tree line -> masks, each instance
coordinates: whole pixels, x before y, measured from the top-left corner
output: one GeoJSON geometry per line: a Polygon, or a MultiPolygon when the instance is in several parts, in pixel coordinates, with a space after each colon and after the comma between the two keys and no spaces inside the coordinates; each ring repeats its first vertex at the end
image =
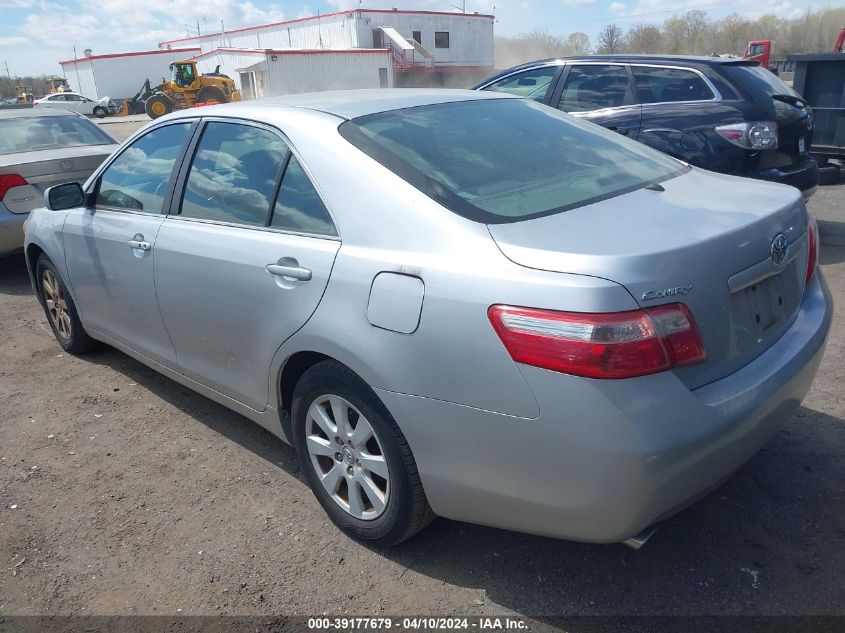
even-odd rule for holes
{"type": "Polygon", "coordinates": [[[721,54],[742,55],[747,42],[753,40],[773,40],[773,57],[780,60],[793,53],[829,52],[841,28],[845,27],[845,7],[835,8],[829,7],[807,12],[800,17],[789,19],[767,14],[752,20],[735,12],[721,19],[711,19],[705,11],[694,10],[668,18],[661,23],[642,22],[631,25],[627,30],[615,23],[608,24],[597,35],[595,43],[583,32],[572,32],[565,36],[551,34],[547,29],[539,29],[514,37],[495,37],[496,68],[504,68],[528,61],[549,57],[592,54],[613,54],[622,53],[700,55],[721,54]]]}

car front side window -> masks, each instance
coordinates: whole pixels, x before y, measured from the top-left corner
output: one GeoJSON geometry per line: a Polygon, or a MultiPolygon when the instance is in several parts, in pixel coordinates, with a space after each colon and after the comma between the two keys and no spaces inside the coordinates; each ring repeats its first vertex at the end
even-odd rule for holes
{"type": "Polygon", "coordinates": [[[567,78],[557,108],[566,112],[584,112],[608,108],[619,107],[631,102],[630,82],[627,68],[621,65],[587,64],[572,66],[567,78]]]}
{"type": "Polygon", "coordinates": [[[188,176],[181,211],[183,217],[261,226],[266,225],[273,196],[280,171],[288,153],[288,148],[277,134],[258,127],[236,123],[213,121],[207,124],[197,147],[188,176]]]}
{"type": "Polygon", "coordinates": [[[503,92],[542,102],[558,70],[558,66],[545,66],[508,76],[489,85],[484,90],[503,92]]]}
{"type": "Polygon", "coordinates": [[[150,131],[130,145],[109,165],[100,177],[96,200],[96,205],[114,208],[153,213],[161,213],[164,200],[176,160],[189,136],[192,122],[186,122],[159,127],[150,131]]]}

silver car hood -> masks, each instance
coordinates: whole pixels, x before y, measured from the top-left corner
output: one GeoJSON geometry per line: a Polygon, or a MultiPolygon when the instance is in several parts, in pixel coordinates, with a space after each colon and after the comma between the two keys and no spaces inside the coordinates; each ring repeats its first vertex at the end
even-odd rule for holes
{"type": "Polygon", "coordinates": [[[684,175],[662,183],[665,191],[641,190],[562,213],[526,221],[488,226],[491,234],[505,256],[516,263],[530,268],[600,277],[622,284],[642,306],[681,301],[690,307],[701,330],[710,360],[706,364],[677,371],[691,388],[722,377],[754,359],[781,335],[797,314],[804,283],[807,254],[805,206],[798,189],[693,169],[684,175]],[[788,261],[778,270],[771,263],[772,241],[781,232],[790,244],[788,261]],[[767,274],[770,280],[760,294],[743,284],[767,274]]]}

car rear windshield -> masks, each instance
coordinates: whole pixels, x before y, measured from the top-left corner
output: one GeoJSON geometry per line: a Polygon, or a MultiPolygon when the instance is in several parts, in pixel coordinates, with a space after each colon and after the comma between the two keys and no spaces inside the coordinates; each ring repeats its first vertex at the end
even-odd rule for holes
{"type": "Polygon", "coordinates": [[[357,118],[340,125],[340,132],[346,139],[365,153],[447,208],[464,217],[484,223],[513,222],[565,211],[635,190],[679,175],[689,169],[681,163],[608,130],[525,99],[490,99],[458,102],[402,109],[357,118]]]}
{"type": "Polygon", "coordinates": [[[726,64],[729,73],[739,84],[761,92],[769,97],[778,96],[787,96],[802,99],[800,95],[773,73],[762,66],[755,64],[726,64]]]}
{"type": "Polygon", "coordinates": [[[24,152],[80,146],[113,144],[117,142],[100,130],[98,126],[83,117],[70,115],[60,116],[27,117],[0,119],[0,155],[5,155],[24,152]]]}

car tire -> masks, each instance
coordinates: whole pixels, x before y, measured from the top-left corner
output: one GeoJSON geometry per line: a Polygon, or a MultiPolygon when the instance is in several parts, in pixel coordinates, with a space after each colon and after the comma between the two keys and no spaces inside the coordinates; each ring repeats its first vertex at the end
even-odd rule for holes
{"type": "Polygon", "coordinates": [[[97,118],[105,118],[108,114],[108,113],[107,109],[101,106],[98,106],[94,108],[93,113],[97,118]]]}
{"type": "Polygon", "coordinates": [[[831,163],[823,167],[819,168],[819,185],[832,185],[837,184],[841,181],[842,175],[842,167],[838,164],[831,163]]]}
{"type": "Polygon", "coordinates": [[[351,536],[381,546],[395,545],[413,536],[436,518],[427,501],[413,455],[406,439],[387,409],[368,385],[347,367],[335,361],[323,361],[308,369],[295,385],[292,402],[292,431],[300,468],[317,499],[336,526],[351,536]],[[346,432],[334,422],[341,410],[341,419],[347,419],[346,432]]]}
{"type": "Polygon", "coordinates": [[[43,254],[37,260],[35,270],[37,287],[39,298],[50,326],[58,342],[63,349],[70,354],[80,355],[94,350],[100,345],[86,333],[78,316],[78,312],[70,294],[56,268],[47,256],[43,254]]]}

